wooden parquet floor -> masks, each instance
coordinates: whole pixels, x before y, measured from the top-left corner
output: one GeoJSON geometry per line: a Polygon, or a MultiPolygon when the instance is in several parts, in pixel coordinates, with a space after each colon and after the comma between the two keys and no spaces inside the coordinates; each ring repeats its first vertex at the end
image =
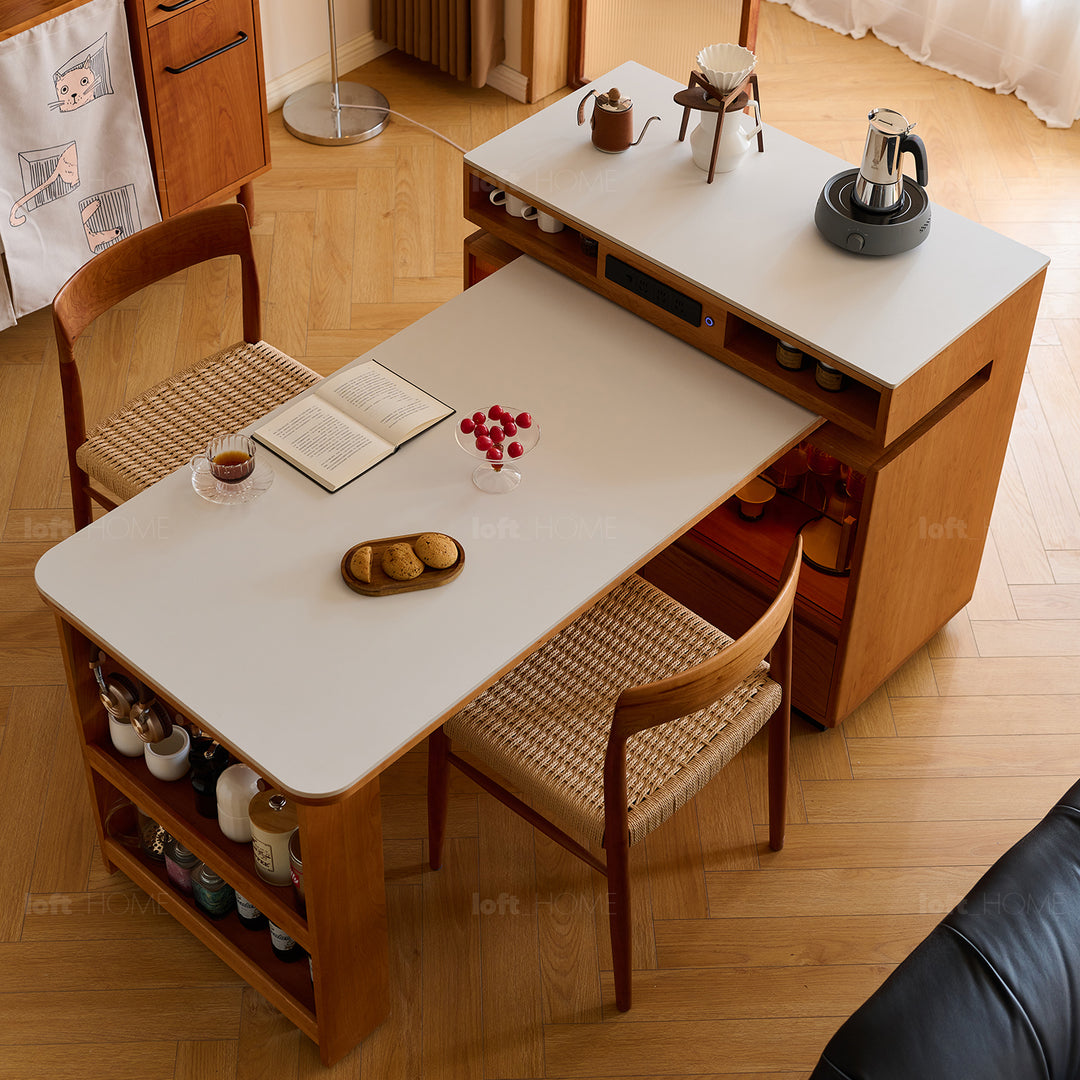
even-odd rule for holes
{"type": "MultiPolygon", "coordinates": [[[[446,869],[425,871],[424,754],[409,754],[385,776],[383,803],[394,997],[390,1019],[339,1065],[323,1071],[313,1045],[122,876],[106,876],[93,837],[53,623],[32,584],[35,560],[70,529],[54,343],[47,311],[0,335],[0,1080],[200,1080],[309,1077],[419,1078],[804,1077],[838,1023],[869,994],[1005,848],[1023,834],[1080,774],[1080,171],[1080,129],[1049,131],[1021,104],[916,64],[876,41],[843,39],[765,3],[759,51],[765,116],[770,123],[855,163],[861,155],[867,108],[887,104],[916,119],[929,153],[931,198],[1053,257],[979,584],[970,605],[835,731],[795,727],[789,841],[778,855],[764,844],[764,756],[756,743],[637,853],[636,1000],[629,1015],[615,1013],[599,879],[465,783],[453,791],[446,869]]],[[[327,373],[456,294],[461,287],[460,154],[423,130],[395,120],[378,139],[350,148],[316,148],[290,138],[273,116],[273,170],[257,183],[257,237],[268,340],[327,373]]],[[[88,347],[103,372],[89,387],[89,409],[99,413],[181,363],[239,337],[236,281],[220,267],[163,282],[99,321],[88,347]]],[[[393,53],[356,74],[386,92],[393,107],[471,147],[531,112],[492,90],[468,91],[393,53]]],[[[916,310],[883,317],[882,334],[901,334],[916,310]]],[[[117,598],[138,619],[156,618],[117,583],[117,598]]]]}

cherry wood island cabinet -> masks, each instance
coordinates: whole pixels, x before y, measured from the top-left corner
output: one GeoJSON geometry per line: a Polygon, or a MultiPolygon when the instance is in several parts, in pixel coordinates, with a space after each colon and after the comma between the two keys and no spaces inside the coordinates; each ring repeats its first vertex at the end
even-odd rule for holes
{"type": "MultiPolygon", "coordinates": [[[[148,148],[163,218],[236,196],[253,215],[252,181],[271,167],[258,0],[125,0],[133,67],[148,148]]],[[[85,4],[88,0],[0,0],[0,40],[20,33],[85,4]]]]}
{"type": "MultiPolygon", "coordinates": [[[[769,602],[794,531],[818,529],[828,517],[849,558],[802,569],[797,602],[793,695],[794,707],[820,724],[834,727],[969,601],[976,580],[1048,261],[1043,255],[934,205],[927,239],[912,251],[886,258],[860,256],[833,247],[817,233],[813,220],[816,198],[829,177],[852,166],[766,125],[763,153],[749,152],[738,169],[709,183],[692,162],[689,143],[677,140],[683,110],[671,100],[681,85],[630,62],[588,84],[599,92],[615,85],[635,101],[635,136],[649,115],[662,117],[639,145],[617,155],[597,152],[575,117],[584,88],[465,155],[464,214],[480,228],[465,242],[465,278],[470,285],[523,251],[824,418],[808,441],[813,471],[791,479],[790,455],[764,473],[778,488],[761,521],[747,522],[733,498],[672,544],[642,572],[731,634],[743,633],[769,602]],[[490,200],[497,190],[509,190],[566,226],[551,234],[490,200]],[[817,360],[843,375],[841,391],[824,390],[814,378],[817,360]],[[789,371],[776,360],[780,340],[805,354],[804,368],[789,371]]],[[[679,420],[658,399],[652,439],[679,439],[679,420]]]]}

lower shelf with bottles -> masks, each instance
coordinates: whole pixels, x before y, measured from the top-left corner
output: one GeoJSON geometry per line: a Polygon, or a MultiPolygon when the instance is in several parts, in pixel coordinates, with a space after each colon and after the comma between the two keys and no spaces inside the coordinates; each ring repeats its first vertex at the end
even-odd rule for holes
{"type": "Polygon", "coordinates": [[[307,959],[313,948],[308,925],[297,904],[293,886],[272,886],[257,874],[251,845],[231,840],[222,833],[215,819],[197,814],[195,792],[186,776],[176,781],[162,781],[153,776],[142,759],[126,757],[109,744],[88,743],[85,758],[92,771],[107,830],[104,857],[150,895],[312,1039],[319,1042],[312,972],[307,959]],[[130,843],[131,836],[117,836],[107,810],[124,798],[148,815],[291,937],[305,954],[296,962],[285,962],[274,953],[269,928],[254,930],[243,925],[235,910],[215,919],[170,880],[165,863],[155,860],[130,843]]]}

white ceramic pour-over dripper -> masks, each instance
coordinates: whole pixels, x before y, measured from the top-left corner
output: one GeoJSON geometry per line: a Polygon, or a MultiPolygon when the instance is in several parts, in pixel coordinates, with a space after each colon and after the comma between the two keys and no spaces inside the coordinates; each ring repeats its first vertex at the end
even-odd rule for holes
{"type": "Polygon", "coordinates": [[[696,58],[701,73],[712,87],[724,93],[731,91],[746,79],[756,67],[756,57],[754,53],[742,46],[730,43],[721,43],[708,46],[699,51],[696,58]]]}

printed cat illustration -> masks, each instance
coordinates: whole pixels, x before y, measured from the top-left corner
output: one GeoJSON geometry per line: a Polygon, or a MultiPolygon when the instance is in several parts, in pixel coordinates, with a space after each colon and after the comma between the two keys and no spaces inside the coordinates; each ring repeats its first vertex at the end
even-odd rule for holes
{"type": "Polygon", "coordinates": [[[100,199],[95,199],[84,207],[81,215],[88,244],[91,251],[96,253],[96,249],[121,236],[122,229],[118,227],[97,231],[93,230],[89,224],[89,219],[99,210],[101,203],[100,199]]]}
{"type": "Polygon", "coordinates": [[[69,71],[58,75],[55,79],[57,101],[49,106],[63,112],[71,112],[94,99],[96,92],[96,77],[94,72],[89,66],[73,68],[69,71]]]}
{"type": "Polygon", "coordinates": [[[70,58],[66,63],[53,73],[53,81],[56,98],[48,107],[61,112],[71,112],[98,98],[113,92],[106,34],[70,58]]]}
{"type": "Polygon", "coordinates": [[[60,155],[56,166],[48,178],[13,205],[9,214],[9,222],[14,228],[24,224],[27,219],[20,211],[26,204],[59,179],[71,187],[77,185],[79,180],[76,144],[72,141],[60,155]]]}

